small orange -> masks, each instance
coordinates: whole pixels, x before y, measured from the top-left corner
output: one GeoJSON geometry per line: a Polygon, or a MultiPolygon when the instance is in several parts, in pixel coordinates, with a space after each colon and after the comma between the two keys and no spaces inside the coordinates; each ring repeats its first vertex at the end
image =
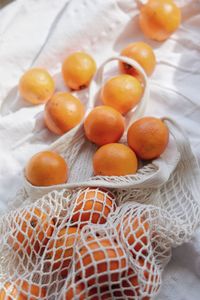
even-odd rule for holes
{"type": "Polygon", "coordinates": [[[169,138],[169,131],[167,127],[164,122],[160,119],[153,117],[145,117],[138,120],[132,124],[128,130],[127,138],[128,140],[128,144],[135,152],[139,158],[145,160],[149,160],[154,159],[160,156],[165,150],[168,144],[169,138]]]}
{"type": "Polygon", "coordinates": [[[85,297],[85,291],[84,291],[85,289],[84,284],[80,282],[76,282],[75,285],[76,286],[72,286],[71,282],[70,284],[67,288],[67,291],[65,295],[65,299],[68,300],[74,300],[75,298],[75,297],[79,300],[83,300],[87,299],[85,297]]]}
{"type": "Polygon", "coordinates": [[[95,224],[101,224],[106,223],[109,213],[114,211],[115,209],[115,197],[108,191],[93,188],[88,188],[88,189],[81,191],[76,199],[74,208],[72,212],[72,220],[74,223],[77,222],[81,222],[80,225],[81,229],[85,224],[86,226],[89,222],[95,224]]]}
{"type": "Polygon", "coordinates": [[[54,225],[53,220],[49,220],[47,214],[37,207],[33,207],[28,210],[24,210],[15,217],[13,221],[14,229],[8,239],[8,243],[15,251],[19,251],[19,253],[26,253],[29,255],[34,252],[37,253],[42,253],[44,250],[44,248],[51,237],[54,229],[54,225]]]}
{"type": "MultiPolygon", "coordinates": [[[[150,45],[147,44],[143,42],[136,42],[130,44],[125,48],[122,50],[121,55],[124,56],[131,58],[138,62],[142,67],[148,76],[149,76],[153,73],[156,63],[156,58],[153,50],[150,45]]],[[[125,73],[133,76],[137,78],[141,81],[141,77],[138,71],[127,63],[119,62],[119,66],[122,73],[125,73]]]]}
{"type": "Polygon", "coordinates": [[[135,153],[127,146],[122,144],[116,143],[112,143],[103,146],[98,149],[95,153],[93,157],[93,165],[94,173],[95,175],[110,176],[123,176],[136,173],[138,165],[137,159],[135,153]]]}
{"type": "Polygon", "coordinates": [[[68,274],[68,269],[73,257],[74,249],[75,244],[78,238],[79,230],[77,227],[73,226],[69,227],[60,229],[56,235],[52,238],[48,244],[47,251],[45,257],[45,259],[53,261],[52,262],[52,269],[55,270],[61,269],[61,275],[65,278],[68,274]]]}
{"type": "Polygon", "coordinates": [[[124,119],[120,113],[111,107],[107,106],[97,106],[91,111],[85,120],[84,124],[85,134],[88,139],[89,140],[94,143],[101,146],[102,145],[110,143],[117,142],[122,136],[124,132],[125,126],[125,124],[124,119]]]}
{"type": "Polygon", "coordinates": [[[48,186],[52,185],[63,184],[67,182],[68,176],[68,169],[67,164],[64,159],[64,158],[59,155],[58,153],[51,151],[44,151],[36,154],[31,158],[26,166],[25,170],[25,174],[26,178],[32,185],[39,186],[48,186]]]}
{"type": "Polygon", "coordinates": [[[181,21],[181,12],[173,0],[148,0],[148,2],[142,6],[139,18],[140,26],[144,34],[148,37],[157,41],[163,41],[167,39],[179,26],[181,21]]]}
{"type": "Polygon", "coordinates": [[[44,115],[45,123],[49,130],[56,134],[61,135],[65,133],[73,128],[80,123],[83,118],[85,109],[84,110],[84,106],[79,99],[75,97],[71,94],[66,92],[58,92],[48,101],[45,107],[45,111],[44,115]]]}
{"type": "Polygon", "coordinates": [[[149,224],[147,220],[145,218],[141,217],[137,217],[137,216],[130,218],[128,216],[124,216],[126,217],[122,220],[122,225],[121,223],[117,226],[117,230],[119,231],[123,230],[123,235],[127,242],[129,246],[133,249],[133,253],[135,256],[137,252],[138,252],[144,247],[143,253],[146,252],[146,246],[148,245],[149,237],[149,224]]]}
{"type": "Polygon", "coordinates": [[[19,84],[19,91],[21,96],[27,101],[33,104],[39,104],[44,103],[50,99],[54,93],[55,85],[54,81],[50,74],[44,69],[38,68],[34,68],[29,70],[21,77],[19,84]]]}
{"type": "Polygon", "coordinates": [[[65,82],[68,87],[74,90],[78,90],[87,87],[89,84],[96,71],[96,64],[93,58],[88,54],[84,52],[75,52],[68,56],[65,60],[62,66],[62,71],[63,77],[65,82]]]}
{"type": "Polygon", "coordinates": [[[113,282],[119,281],[124,274],[124,272],[127,267],[127,262],[126,255],[122,246],[120,246],[117,242],[113,241],[112,242],[107,238],[95,239],[92,237],[88,237],[85,244],[78,250],[79,256],[77,256],[77,260],[75,266],[76,271],[78,276],[87,280],[89,285],[94,285],[98,275],[98,282],[102,284],[102,283],[106,282],[106,283],[110,280],[113,282]],[[94,275],[90,280],[90,278],[94,273],[94,275]]]}
{"type": "Polygon", "coordinates": [[[14,283],[8,282],[5,283],[3,288],[0,291],[0,300],[34,300],[39,299],[46,298],[46,290],[43,288],[42,288],[35,284],[31,284],[31,286],[27,281],[23,280],[18,280],[14,283]]]}
{"type": "Polygon", "coordinates": [[[139,103],[141,99],[143,91],[141,84],[137,79],[129,75],[125,74],[121,74],[121,75],[116,76],[107,81],[102,89],[101,93],[101,97],[104,104],[112,107],[118,111],[122,114],[126,114],[127,113],[139,103]]]}

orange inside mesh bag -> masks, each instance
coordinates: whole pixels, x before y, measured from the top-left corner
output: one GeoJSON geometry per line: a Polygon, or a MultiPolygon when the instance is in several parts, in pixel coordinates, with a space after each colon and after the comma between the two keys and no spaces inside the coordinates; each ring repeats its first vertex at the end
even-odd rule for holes
{"type": "Polygon", "coordinates": [[[161,284],[161,273],[170,256],[171,243],[168,237],[168,231],[163,225],[169,222],[168,215],[158,207],[133,203],[117,206],[117,197],[108,190],[97,188],[88,188],[83,190],[53,192],[45,196],[33,205],[26,205],[1,218],[1,242],[0,246],[1,256],[1,280],[0,299],[93,299],[149,299],[157,293],[161,284]]]}

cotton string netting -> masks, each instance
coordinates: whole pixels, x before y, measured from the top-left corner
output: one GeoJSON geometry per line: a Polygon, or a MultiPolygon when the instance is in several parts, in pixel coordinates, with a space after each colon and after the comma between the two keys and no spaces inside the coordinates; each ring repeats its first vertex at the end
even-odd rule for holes
{"type": "MultiPolygon", "coordinates": [[[[68,184],[45,188],[33,186],[25,180],[25,186],[19,193],[11,207],[9,213],[0,218],[0,274],[1,290],[0,299],[49,299],[90,299],[94,300],[103,299],[138,299],[147,300],[157,294],[162,283],[162,272],[171,255],[171,249],[189,240],[199,224],[200,215],[199,198],[199,169],[187,138],[178,125],[172,120],[163,118],[170,131],[170,140],[166,150],[161,157],[147,164],[141,164],[137,174],[133,175],[115,177],[93,176],[91,164],[91,159],[96,147],[85,140],[82,124],[56,141],[50,148],[61,153],[71,166],[71,177],[68,184]]],[[[120,57],[113,60],[120,59],[137,68],[143,76],[144,84],[144,94],[140,105],[128,115],[127,127],[143,114],[148,96],[148,83],[143,71],[134,61],[120,57]]],[[[99,88],[101,87],[103,70],[106,63],[99,70],[91,87],[88,105],[88,112],[97,102],[99,88]]],[[[121,142],[126,142],[124,136],[121,142]]]]}

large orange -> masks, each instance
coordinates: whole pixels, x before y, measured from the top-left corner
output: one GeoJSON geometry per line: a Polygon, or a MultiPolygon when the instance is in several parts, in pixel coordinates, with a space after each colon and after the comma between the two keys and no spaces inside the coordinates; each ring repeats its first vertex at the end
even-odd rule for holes
{"type": "Polygon", "coordinates": [[[19,84],[19,90],[20,94],[24,99],[33,104],[38,104],[43,103],[49,100],[52,96],[54,92],[55,86],[54,80],[53,79],[49,73],[44,69],[38,68],[34,68],[29,70],[21,77],[19,84]]]}
{"type": "Polygon", "coordinates": [[[88,237],[84,245],[78,251],[79,255],[76,262],[75,267],[78,276],[87,280],[89,285],[93,285],[98,278],[98,282],[102,284],[102,283],[106,283],[110,280],[113,282],[120,281],[121,277],[123,277],[125,269],[127,268],[127,262],[126,255],[122,246],[120,246],[117,242],[113,241],[111,242],[108,238],[96,239],[92,238],[94,237],[88,237]],[[91,279],[91,275],[94,275],[91,279]]]}
{"type": "Polygon", "coordinates": [[[127,113],[139,103],[141,99],[143,91],[141,84],[137,79],[129,75],[125,74],[121,74],[121,75],[116,76],[108,80],[103,87],[101,93],[101,97],[104,104],[112,107],[118,111],[122,114],[126,114],[127,113]]]}
{"type": "Polygon", "coordinates": [[[52,238],[48,244],[48,247],[46,252],[45,259],[47,259],[51,261],[53,270],[57,270],[59,269],[61,270],[61,274],[63,277],[67,276],[68,272],[69,265],[71,264],[74,251],[74,247],[78,237],[79,231],[77,227],[75,226],[70,226],[72,227],[68,227],[60,229],[56,235],[52,238]]]}
{"type": "Polygon", "coordinates": [[[28,210],[24,210],[15,216],[13,221],[14,227],[11,234],[8,239],[9,245],[16,251],[30,255],[34,252],[36,253],[42,253],[44,250],[44,248],[51,237],[54,229],[54,224],[52,220],[48,218],[47,214],[37,207],[33,207],[28,210]]]}
{"type": "Polygon", "coordinates": [[[160,156],[165,150],[168,144],[169,136],[169,131],[167,127],[164,122],[160,119],[153,117],[145,117],[138,120],[131,125],[128,131],[128,135],[127,136],[128,140],[128,144],[135,152],[139,158],[145,160],[149,160],[154,159],[160,156]]]}
{"type": "MultiPolygon", "coordinates": [[[[122,49],[121,55],[124,56],[131,58],[138,62],[142,67],[146,73],[147,75],[151,75],[153,73],[156,63],[156,58],[153,50],[150,45],[147,44],[143,42],[137,42],[129,44],[126,48],[122,49]]],[[[130,74],[131,75],[141,80],[139,72],[134,68],[128,64],[126,63],[120,62],[119,64],[120,70],[124,73],[130,74]]]]}
{"type": "Polygon", "coordinates": [[[62,67],[62,71],[63,77],[65,82],[68,87],[74,90],[78,90],[87,87],[96,71],[96,64],[93,58],[88,54],[84,52],[75,52],[68,56],[63,63],[62,67]]]}
{"type": "Polygon", "coordinates": [[[139,19],[141,29],[146,36],[155,40],[160,41],[166,40],[179,26],[181,21],[181,12],[173,0],[150,0],[142,6],[139,19]]]}
{"type": "Polygon", "coordinates": [[[130,148],[125,145],[117,143],[113,143],[102,146],[95,153],[93,157],[93,165],[94,173],[95,175],[110,176],[123,176],[136,173],[138,164],[137,159],[135,154],[130,148]]]}
{"type": "Polygon", "coordinates": [[[61,135],[73,128],[80,123],[84,115],[84,110],[85,112],[84,106],[79,99],[75,97],[71,94],[66,92],[58,92],[48,101],[45,107],[45,111],[44,115],[45,123],[49,130],[56,134],[61,135]]]}
{"type": "Polygon", "coordinates": [[[98,145],[102,145],[110,143],[116,142],[122,137],[125,127],[124,119],[120,113],[111,107],[107,106],[97,106],[91,111],[85,120],[84,124],[85,134],[88,139],[92,142],[98,145]]]}
{"type": "Polygon", "coordinates": [[[5,283],[3,288],[0,291],[0,300],[28,300],[45,299],[46,297],[46,290],[38,285],[34,284],[32,284],[30,285],[27,281],[23,280],[18,280],[14,283],[8,282],[5,283]]]}
{"type": "Polygon", "coordinates": [[[79,226],[82,227],[88,224],[88,223],[101,224],[105,223],[110,212],[114,211],[115,207],[115,198],[110,192],[99,189],[91,188],[80,192],[76,200],[75,199],[75,204],[74,208],[72,212],[72,219],[73,223],[80,222],[79,226]]]}
{"type": "Polygon", "coordinates": [[[26,166],[25,170],[25,174],[26,178],[32,185],[39,186],[47,186],[61,184],[66,183],[68,178],[68,167],[63,157],[61,157],[58,153],[51,151],[44,151],[36,154],[31,158],[26,166]]]}

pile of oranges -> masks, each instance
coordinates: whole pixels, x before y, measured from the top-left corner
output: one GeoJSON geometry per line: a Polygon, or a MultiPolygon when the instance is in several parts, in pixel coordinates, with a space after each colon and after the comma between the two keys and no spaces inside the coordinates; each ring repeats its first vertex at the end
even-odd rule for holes
{"type": "MultiPolygon", "coordinates": [[[[139,160],[149,161],[158,158],[166,149],[169,138],[169,130],[161,119],[153,117],[144,117],[136,121],[125,131],[125,116],[140,103],[144,90],[143,80],[137,70],[126,63],[120,62],[119,67],[120,74],[106,81],[101,89],[100,94],[101,105],[95,107],[84,119],[85,109],[83,103],[71,93],[88,87],[96,71],[96,63],[90,55],[84,52],[75,52],[68,56],[62,64],[62,74],[64,82],[71,92],[60,91],[55,93],[55,83],[52,77],[46,70],[39,68],[30,69],[21,78],[19,84],[20,95],[27,101],[33,105],[44,104],[44,121],[48,129],[53,133],[59,135],[64,134],[78,125],[82,123],[87,141],[93,143],[99,147],[93,157],[93,165],[94,175],[107,176],[122,176],[131,175],[137,172],[139,160]],[[122,136],[126,143],[120,143],[122,136]]],[[[76,295],[81,300],[86,300],[85,287],[81,279],[85,280],[90,288],[90,299],[97,300],[98,283],[101,283],[100,293],[104,296],[100,299],[110,299],[111,294],[106,292],[108,281],[121,282],[121,288],[127,290],[127,297],[139,297],[139,278],[133,269],[129,267],[124,248],[116,241],[111,242],[110,238],[88,238],[83,246],[79,248],[77,253],[75,247],[80,238],[81,231],[86,225],[95,224],[105,224],[108,220],[109,214],[115,211],[116,205],[115,196],[106,190],[97,188],[88,188],[79,192],[73,202],[73,208],[67,225],[58,228],[55,218],[49,218],[48,213],[37,207],[22,211],[15,217],[12,225],[13,229],[7,241],[12,250],[20,257],[24,252],[28,257],[39,256],[44,256],[46,261],[50,260],[52,272],[58,272],[62,278],[67,278],[73,257],[76,257],[75,268],[77,275],[75,289],[69,285],[66,292],[66,300],[74,299],[76,295]],[[90,265],[92,261],[97,265],[97,269],[90,265]],[[111,272],[111,277],[105,274],[111,272]],[[108,265],[105,260],[111,261],[108,265]],[[99,280],[97,284],[95,277],[99,280]]],[[[139,17],[139,25],[146,36],[157,41],[164,41],[178,28],[181,18],[180,10],[172,0],[148,0],[147,4],[142,5],[139,17]]],[[[34,186],[49,186],[67,183],[70,166],[58,153],[51,151],[43,151],[33,156],[26,165],[25,172],[26,179],[34,186]]],[[[149,240],[150,225],[145,218],[126,216],[116,228],[119,239],[123,237],[131,254],[140,266],[144,267],[144,259],[135,255],[143,250],[142,256],[147,255],[149,240]]],[[[47,290],[35,283],[30,285],[27,280],[17,279],[13,282],[7,281],[0,291],[0,299],[22,299],[47,299],[47,290]]],[[[121,51],[121,55],[134,59],[140,64],[149,77],[153,72],[156,64],[156,59],[153,49],[147,44],[143,42],[136,42],[127,46],[121,51]]],[[[151,291],[153,279],[149,271],[153,266],[147,262],[143,276],[148,281],[151,291]]],[[[119,288],[115,297],[121,297],[119,288]]],[[[148,300],[150,297],[143,297],[142,300],[148,300]]]]}
{"type": "MultiPolygon", "coordinates": [[[[56,215],[49,214],[47,208],[39,206],[35,206],[28,209],[22,209],[14,217],[12,223],[12,229],[8,237],[7,242],[9,246],[18,258],[24,259],[27,255],[27,260],[31,260],[35,257],[41,259],[44,265],[49,262],[50,266],[49,271],[52,275],[52,278],[58,278],[66,279],[74,262],[75,274],[73,281],[73,285],[66,284],[65,300],[73,300],[77,295],[79,299],[87,299],[86,294],[93,300],[108,299],[112,299],[112,295],[121,296],[121,288],[127,296],[140,296],[140,285],[137,272],[129,266],[127,254],[119,240],[123,239],[128,245],[128,250],[139,266],[143,267],[145,263],[145,259],[148,255],[148,249],[150,242],[150,224],[144,216],[133,215],[129,212],[121,218],[121,222],[114,225],[115,229],[115,237],[110,236],[86,235],[83,242],[79,243],[82,239],[81,232],[85,226],[94,224],[99,226],[108,222],[110,213],[114,213],[116,209],[116,199],[115,195],[106,189],[96,188],[86,188],[77,192],[74,197],[70,205],[70,214],[65,210],[66,216],[63,215],[61,219],[56,215]],[[102,293],[102,298],[97,297],[98,291],[97,285],[102,293]],[[108,287],[112,285],[112,290],[108,287]]],[[[17,278],[12,282],[7,280],[0,291],[0,299],[17,299],[21,300],[30,299],[48,299],[48,286],[44,283],[33,282],[32,278],[17,278]]],[[[150,293],[155,280],[155,275],[151,273],[154,266],[148,261],[146,271],[144,268],[144,277],[147,283],[143,292],[150,293]]],[[[151,299],[148,297],[142,297],[143,300],[151,299]]]]}
{"type": "MultiPolygon", "coordinates": [[[[126,115],[138,105],[143,95],[143,80],[137,70],[126,63],[120,62],[119,67],[121,74],[111,78],[105,82],[100,92],[100,99],[103,105],[97,106],[91,110],[83,122],[86,139],[100,147],[93,156],[93,167],[94,175],[107,176],[122,176],[136,174],[138,167],[138,159],[145,160],[151,160],[160,156],[164,151],[168,143],[169,135],[168,129],[164,123],[158,118],[150,117],[143,118],[137,121],[130,126],[127,133],[127,144],[118,143],[124,134],[125,130],[125,121],[126,115]]],[[[81,101],[70,93],[64,92],[58,92],[53,95],[54,91],[54,87],[53,80],[47,72],[37,69],[33,69],[24,74],[20,81],[19,88],[21,95],[28,101],[32,103],[46,102],[44,113],[44,120],[46,125],[49,130],[56,134],[61,135],[67,132],[76,126],[83,120],[85,109],[81,101]]],[[[49,151],[45,151],[35,155],[28,163],[25,170],[26,179],[33,185],[38,186],[46,186],[66,183],[68,179],[68,164],[57,154],[49,151]]],[[[67,57],[64,62],[62,68],[62,74],[67,87],[74,90],[85,88],[90,82],[95,74],[96,64],[91,56],[83,52],[75,52],[67,57]]],[[[121,51],[121,55],[126,56],[135,60],[142,66],[147,75],[151,75],[156,65],[156,58],[153,49],[147,44],[143,42],[137,42],[129,45],[121,51]]]]}

